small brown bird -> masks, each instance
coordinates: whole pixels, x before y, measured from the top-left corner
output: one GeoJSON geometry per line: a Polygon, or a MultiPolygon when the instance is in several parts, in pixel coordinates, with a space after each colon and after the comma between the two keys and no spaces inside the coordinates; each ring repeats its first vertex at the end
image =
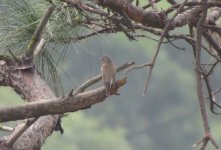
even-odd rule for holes
{"type": "Polygon", "coordinates": [[[114,86],[116,73],[116,68],[114,64],[112,62],[111,58],[107,56],[104,56],[98,59],[101,59],[101,67],[102,79],[105,86],[106,91],[106,95],[109,96],[110,94],[111,85],[112,86],[114,86]]]}

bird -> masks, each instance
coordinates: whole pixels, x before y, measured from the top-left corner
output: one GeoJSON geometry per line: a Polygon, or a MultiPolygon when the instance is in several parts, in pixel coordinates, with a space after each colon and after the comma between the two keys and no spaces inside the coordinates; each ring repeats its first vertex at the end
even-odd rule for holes
{"type": "Polygon", "coordinates": [[[101,56],[103,57],[99,58],[101,61],[101,69],[102,79],[105,87],[106,95],[107,96],[111,95],[110,94],[110,91],[111,87],[114,87],[115,80],[116,74],[116,68],[114,64],[109,56],[101,56]]]}

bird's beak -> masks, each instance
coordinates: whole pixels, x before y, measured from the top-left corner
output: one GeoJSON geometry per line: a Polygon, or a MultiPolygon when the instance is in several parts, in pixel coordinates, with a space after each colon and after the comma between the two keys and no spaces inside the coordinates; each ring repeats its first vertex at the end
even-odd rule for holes
{"type": "Polygon", "coordinates": [[[100,60],[102,60],[102,57],[99,57],[101,58],[97,58],[100,60]]]}

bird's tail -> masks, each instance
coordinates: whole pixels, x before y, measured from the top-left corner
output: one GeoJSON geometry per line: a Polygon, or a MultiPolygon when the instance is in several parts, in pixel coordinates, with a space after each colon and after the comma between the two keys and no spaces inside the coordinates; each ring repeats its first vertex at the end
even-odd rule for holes
{"type": "Polygon", "coordinates": [[[108,96],[110,95],[110,91],[111,87],[110,89],[111,85],[110,82],[108,82],[105,84],[106,94],[108,96]]]}

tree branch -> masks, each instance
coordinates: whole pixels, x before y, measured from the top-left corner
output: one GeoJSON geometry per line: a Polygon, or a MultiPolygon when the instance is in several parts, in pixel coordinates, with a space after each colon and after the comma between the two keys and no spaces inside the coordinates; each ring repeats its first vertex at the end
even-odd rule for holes
{"type": "Polygon", "coordinates": [[[147,66],[151,66],[151,63],[144,63],[146,64],[137,65],[139,66],[134,66],[125,71],[124,74],[126,74],[131,71],[133,70],[142,68],[147,66]]]}
{"type": "Polygon", "coordinates": [[[151,0],[148,0],[150,5],[151,5],[152,9],[156,12],[158,11],[156,6],[155,1],[151,0]]]}
{"type": "Polygon", "coordinates": [[[196,49],[195,66],[196,81],[197,87],[197,94],[200,107],[201,114],[202,116],[205,133],[205,135],[197,144],[193,145],[196,146],[202,143],[201,148],[199,149],[204,150],[209,140],[218,150],[218,146],[212,137],[210,131],[207,115],[206,110],[202,88],[201,73],[201,49],[202,41],[203,29],[203,25],[206,19],[207,14],[207,10],[206,1],[208,0],[203,0],[204,4],[202,7],[203,10],[202,15],[199,20],[197,24],[196,33],[196,45],[195,51],[196,49]]]}
{"type": "MultiPolygon", "coordinates": [[[[93,84],[101,80],[102,77],[100,73],[99,75],[98,75],[87,81],[76,89],[76,90],[73,91],[73,95],[78,95],[76,94],[80,93],[84,92],[84,90],[93,84]]],[[[132,65],[136,63],[133,62],[129,62],[125,63],[117,67],[117,72],[119,72],[132,65]]]]}
{"type": "Polygon", "coordinates": [[[29,43],[27,50],[27,54],[26,55],[30,56],[32,59],[34,51],[35,50],[40,39],[42,33],[45,28],[45,27],[47,23],[55,8],[56,7],[51,5],[46,11],[41,21],[38,25],[32,37],[30,42],[29,43]]]}
{"type": "Polygon", "coordinates": [[[151,63],[151,65],[149,65],[149,69],[150,67],[149,72],[147,78],[145,82],[145,85],[143,95],[146,93],[148,85],[152,75],[152,71],[154,67],[159,51],[164,38],[167,34],[173,21],[180,12],[187,2],[189,0],[185,0],[182,5],[181,4],[177,11],[174,15],[169,21],[166,25],[163,32],[162,32],[159,43],[158,43],[155,54],[151,63]]]}
{"type": "Polygon", "coordinates": [[[31,126],[37,119],[38,118],[33,118],[31,119],[27,119],[24,123],[20,124],[15,128],[13,133],[10,135],[9,136],[5,144],[6,146],[10,147],[14,146],[13,145],[20,136],[25,132],[27,128],[31,126]]]}
{"type": "Polygon", "coordinates": [[[15,129],[7,126],[0,125],[0,130],[8,132],[11,132],[15,129]]]}
{"type": "Polygon", "coordinates": [[[41,38],[35,50],[34,51],[34,57],[38,56],[39,54],[44,48],[47,42],[44,38],[41,38]]]}
{"type": "MultiPolygon", "coordinates": [[[[160,13],[150,11],[148,12],[141,8],[134,6],[130,3],[127,2],[127,0],[114,0],[110,1],[100,0],[96,0],[96,3],[101,6],[110,8],[111,9],[118,12],[122,11],[126,13],[129,18],[137,22],[141,23],[145,25],[154,27],[159,28],[163,28],[165,24],[164,23],[162,19],[164,16],[160,13]]],[[[71,4],[75,4],[77,3],[73,0],[59,0],[65,2],[71,5],[71,4]]]]}
{"type": "MultiPolygon", "coordinates": [[[[38,117],[47,115],[62,114],[68,112],[73,112],[90,106],[97,103],[101,102],[107,98],[105,92],[105,87],[100,87],[102,88],[99,88],[82,93],[75,96],[74,95],[70,95],[56,99],[47,100],[43,100],[36,102],[31,102],[23,105],[10,107],[6,108],[1,108],[0,111],[0,122],[12,121],[17,120],[34,117],[38,117]]],[[[115,82],[115,86],[111,88],[110,94],[113,94],[117,92],[117,90],[127,82],[126,77],[115,82]]]]}

